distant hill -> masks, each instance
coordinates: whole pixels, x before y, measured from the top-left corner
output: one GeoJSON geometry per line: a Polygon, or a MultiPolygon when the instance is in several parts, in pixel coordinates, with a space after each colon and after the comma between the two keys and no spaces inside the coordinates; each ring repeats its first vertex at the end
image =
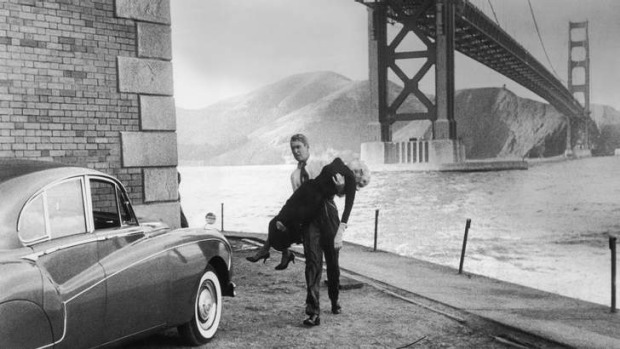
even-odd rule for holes
{"type": "MultiPolygon", "coordinates": [[[[370,113],[368,82],[353,81],[343,76],[330,72],[320,72],[295,75],[259,89],[246,95],[229,99],[200,110],[177,109],[179,154],[180,161],[185,163],[198,161],[210,165],[278,164],[293,161],[288,144],[291,134],[304,133],[309,137],[313,156],[329,156],[336,153],[358,153],[362,141],[366,139],[368,123],[374,122],[375,116],[370,113]]],[[[418,101],[407,101],[406,108],[422,110],[418,101]]],[[[391,84],[392,98],[396,97],[398,86],[391,84]]]]}
{"type": "Polygon", "coordinates": [[[598,135],[595,139],[596,148],[592,151],[596,155],[609,155],[613,154],[615,149],[620,149],[620,112],[609,106],[594,105],[592,107],[591,116],[596,124],[598,131],[598,135]]]}
{"type": "MultiPolygon", "coordinates": [[[[310,138],[312,155],[330,157],[336,154],[352,156],[359,151],[361,142],[377,137],[376,116],[370,112],[370,99],[368,81],[354,81],[332,72],[316,72],[295,75],[241,96],[225,100],[201,110],[177,109],[177,127],[180,162],[210,165],[234,165],[279,164],[293,161],[288,144],[290,136],[296,133],[304,133],[310,138]]],[[[472,159],[523,156],[551,156],[563,153],[565,141],[565,120],[554,108],[546,104],[522,98],[503,88],[483,88],[457,91],[455,105],[458,133],[466,146],[466,157],[472,159]]],[[[394,125],[393,138],[397,140],[430,138],[429,121],[416,121],[411,123],[402,122],[394,125]]],[[[608,107],[593,111],[593,119],[610,130],[620,124],[620,113],[608,107]]],[[[412,111],[424,111],[424,106],[415,99],[408,99],[402,108],[412,111]]],[[[390,99],[395,98],[401,87],[390,83],[390,99]]]]}

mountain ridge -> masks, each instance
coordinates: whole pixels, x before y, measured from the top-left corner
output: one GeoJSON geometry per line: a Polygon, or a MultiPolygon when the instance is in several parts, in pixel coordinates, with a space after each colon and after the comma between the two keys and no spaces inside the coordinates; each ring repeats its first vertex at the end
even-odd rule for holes
{"type": "MultiPolygon", "coordinates": [[[[294,75],[240,96],[233,97],[197,111],[191,111],[177,108],[179,151],[179,163],[213,165],[253,165],[276,164],[293,162],[288,145],[289,137],[296,133],[303,133],[310,137],[312,156],[329,157],[338,155],[356,156],[362,142],[377,138],[379,129],[376,116],[371,113],[369,81],[354,81],[336,73],[324,71],[294,75]]],[[[521,97],[504,88],[487,87],[483,88],[457,90],[455,96],[457,131],[465,146],[467,159],[479,159],[499,157],[542,157],[563,154],[566,137],[566,119],[550,105],[521,97]]],[[[593,133],[598,134],[599,128],[604,127],[610,139],[599,140],[598,149],[603,153],[609,153],[609,149],[620,146],[620,113],[608,106],[595,106],[591,117],[596,125],[593,133]]],[[[429,121],[396,122],[393,126],[393,140],[398,141],[412,138],[429,139],[431,134],[429,121]]],[[[401,108],[411,111],[426,111],[425,105],[414,99],[407,99],[401,108]]],[[[402,88],[391,82],[388,89],[389,100],[394,100],[402,88]]]]}

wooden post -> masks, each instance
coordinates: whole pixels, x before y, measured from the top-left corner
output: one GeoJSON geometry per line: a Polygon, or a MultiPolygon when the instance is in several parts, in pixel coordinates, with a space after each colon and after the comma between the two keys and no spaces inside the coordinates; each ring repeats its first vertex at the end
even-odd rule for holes
{"type": "Polygon", "coordinates": [[[224,203],[221,203],[221,232],[224,232],[224,203]]]}
{"type": "Polygon", "coordinates": [[[460,260],[459,271],[458,273],[461,274],[462,272],[464,262],[464,258],[468,236],[468,232],[471,224],[471,219],[467,218],[466,224],[463,243],[461,256],[460,260]]]}
{"type": "Polygon", "coordinates": [[[376,209],[375,214],[375,220],[374,239],[374,247],[373,251],[376,251],[377,249],[378,231],[378,221],[379,209],[376,209]]]}
{"type": "Polygon", "coordinates": [[[609,237],[609,246],[611,250],[611,313],[616,313],[616,243],[617,237],[609,237]]]}

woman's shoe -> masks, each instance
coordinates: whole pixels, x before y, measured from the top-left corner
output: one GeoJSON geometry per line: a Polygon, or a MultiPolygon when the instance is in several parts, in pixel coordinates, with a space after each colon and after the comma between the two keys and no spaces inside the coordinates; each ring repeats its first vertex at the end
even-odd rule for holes
{"type": "Polygon", "coordinates": [[[295,256],[292,252],[288,252],[288,257],[283,258],[280,264],[279,264],[274,268],[277,270],[283,270],[287,268],[290,262],[296,263],[295,262],[295,256]]]}
{"type": "Polygon", "coordinates": [[[262,253],[259,251],[256,255],[252,256],[246,257],[246,261],[247,260],[253,263],[254,263],[262,259],[264,264],[269,257],[270,257],[270,252],[262,253]]]}
{"type": "Polygon", "coordinates": [[[303,324],[307,326],[316,326],[320,325],[320,319],[319,315],[315,314],[314,315],[310,315],[308,318],[303,321],[303,324]]]}

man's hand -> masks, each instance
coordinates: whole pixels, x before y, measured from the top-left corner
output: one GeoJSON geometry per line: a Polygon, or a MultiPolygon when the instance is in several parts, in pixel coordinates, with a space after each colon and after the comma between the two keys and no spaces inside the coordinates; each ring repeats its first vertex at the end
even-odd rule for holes
{"type": "Polygon", "coordinates": [[[344,195],[344,188],[345,182],[344,177],[340,174],[338,173],[334,175],[332,179],[335,185],[336,189],[337,195],[340,196],[344,195]]]}
{"type": "Polygon", "coordinates": [[[347,225],[346,223],[341,222],[338,228],[336,235],[334,239],[334,246],[335,250],[340,250],[343,246],[343,238],[344,230],[346,229],[347,225]]]}
{"type": "Polygon", "coordinates": [[[286,226],[283,225],[280,221],[276,221],[276,226],[279,231],[285,232],[287,229],[286,230],[286,226]]]}

